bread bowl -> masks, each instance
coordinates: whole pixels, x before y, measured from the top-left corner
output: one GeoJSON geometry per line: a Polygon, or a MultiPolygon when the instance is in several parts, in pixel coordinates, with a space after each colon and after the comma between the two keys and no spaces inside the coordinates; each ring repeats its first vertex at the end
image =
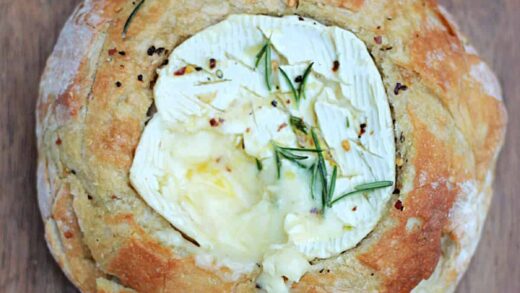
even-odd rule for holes
{"type": "MultiPolygon", "coordinates": [[[[506,116],[498,83],[489,68],[481,61],[447,15],[434,1],[169,1],[98,1],[84,1],[68,21],[43,74],[37,111],[39,159],[38,170],[38,195],[50,250],[71,281],[83,292],[173,292],[287,290],[298,292],[357,291],[405,292],[410,291],[453,291],[475,249],[491,197],[494,166],[504,135],[506,116]],[[254,191],[237,192],[246,201],[266,186],[278,186],[292,176],[299,180],[288,189],[303,188],[296,204],[284,205],[290,210],[268,225],[258,223],[276,214],[269,205],[266,213],[250,214],[252,221],[246,225],[243,210],[234,210],[235,201],[228,200],[225,206],[211,205],[228,218],[226,224],[203,230],[219,218],[207,212],[207,207],[185,208],[194,193],[199,200],[209,189],[188,192],[188,197],[180,198],[176,183],[169,187],[173,192],[150,192],[145,183],[158,177],[177,178],[174,172],[193,169],[207,181],[225,174],[232,187],[255,187],[254,191]],[[218,95],[248,97],[245,93],[230,92],[236,85],[252,87],[263,99],[248,100],[261,116],[275,128],[262,143],[248,137],[248,118],[234,120],[237,115],[214,114],[242,108],[223,104],[218,95]],[[189,114],[198,117],[188,125],[197,129],[188,135],[182,132],[186,125],[170,134],[159,129],[184,123],[168,97],[192,93],[209,76],[218,97],[199,101],[206,104],[189,114]],[[340,179],[328,202],[320,205],[323,194],[314,202],[307,180],[323,151],[326,187],[340,179]],[[184,159],[205,150],[218,151],[234,150],[227,158],[232,166],[222,165],[217,173],[191,167],[201,162],[184,159]],[[336,59],[304,45],[336,43],[349,41],[351,51],[336,47],[336,59]],[[390,182],[392,184],[348,197],[333,205],[334,200],[363,185],[390,182]],[[346,157],[359,148],[376,154],[375,165],[358,163],[360,156],[346,157]],[[331,88],[331,80],[354,91],[332,91],[332,98],[313,93],[316,87],[331,88]],[[241,240],[253,247],[267,238],[266,244],[246,252],[246,257],[235,253],[241,240]],[[302,119],[308,133],[303,135],[291,127],[291,116],[302,119]],[[304,227],[328,228],[340,224],[345,231],[320,234],[304,227]],[[152,168],[161,162],[186,163],[176,169],[152,168]],[[154,138],[172,147],[167,150],[154,150],[154,138]],[[347,148],[329,132],[334,130],[350,142],[347,148]],[[283,229],[274,237],[267,231],[257,233],[262,227],[283,229]],[[308,153],[282,153],[298,147],[315,151],[308,153]],[[300,156],[308,157],[304,168],[292,161],[300,156]],[[158,161],[149,162],[150,154],[169,154],[158,161]],[[243,137],[236,145],[219,136],[243,137]],[[243,34],[228,36],[236,27],[243,28],[243,34]],[[350,116],[349,104],[363,114],[350,116]],[[324,225],[308,223],[313,218],[324,220],[324,225]],[[281,152],[281,167],[277,169],[276,154],[281,152]],[[218,132],[200,139],[192,135],[218,132]],[[299,220],[287,225],[288,214],[299,220]],[[273,244],[285,246],[270,254],[273,244]],[[310,67],[308,83],[301,82],[310,67]],[[272,51],[269,64],[265,47],[272,51]],[[331,236],[333,245],[322,244],[331,236]],[[348,217],[331,220],[333,214],[348,217]],[[334,38],[316,39],[312,34],[334,38]],[[244,65],[235,69],[232,60],[244,65]],[[209,46],[197,48],[200,40],[209,46]],[[179,64],[186,57],[195,60],[179,64]],[[352,169],[363,175],[348,174],[352,169]]],[[[204,198],[203,204],[215,199],[204,198]]]]}

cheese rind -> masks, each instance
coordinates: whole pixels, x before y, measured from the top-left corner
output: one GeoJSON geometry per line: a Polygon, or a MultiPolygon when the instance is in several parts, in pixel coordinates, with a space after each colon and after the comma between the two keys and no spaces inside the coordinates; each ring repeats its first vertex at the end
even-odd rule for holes
{"type": "Polygon", "coordinates": [[[181,231],[201,246],[191,250],[202,259],[211,258],[214,263],[229,265],[232,270],[243,271],[251,270],[257,262],[262,264],[263,270],[258,282],[269,291],[277,292],[287,290],[282,276],[295,283],[310,267],[309,260],[335,256],[359,243],[377,224],[391,195],[390,187],[351,196],[324,210],[318,197],[313,198],[311,191],[312,165],[316,159],[316,153],[295,152],[295,155],[308,157],[297,164],[281,157],[278,176],[276,147],[312,148],[311,139],[291,127],[290,116],[302,117],[308,128],[315,128],[323,142],[329,181],[334,165],[339,170],[333,199],[354,190],[358,185],[383,180],[393,181],[395,177],[395,151],[393,127],[388,103],[380,75],[364,44],[350,32],[334,27],[327,27],[309,19],[302,21],[297,16],[277,17],[236,15],[197,34],[183,43],[172,52],[167,66],[159,70],[159,78],[154,90],[158,112],[147,125],[139,144],[130,174],[132,184],[148,204],[181,231]],[[255,69],[256,55],[269,38],[272,45],[272,91],[267,88],[264,59],[255,69]],[[299,104],[295,99],[287,81],[280,73],[279,66],[285,71],[296,88],[301,86],[296,80],[313,63],[299,104]],[[332,67],[336,60],[340,65],[336,72],[332,67]],[[346,140],[350,148],[344,147],[346,140]]]}

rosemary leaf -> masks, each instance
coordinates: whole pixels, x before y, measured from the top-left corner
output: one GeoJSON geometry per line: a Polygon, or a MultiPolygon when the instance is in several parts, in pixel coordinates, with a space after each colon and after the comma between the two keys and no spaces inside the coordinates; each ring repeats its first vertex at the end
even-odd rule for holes
{"type": "Polygon", "coordinates": [[[352,195],[364,192],[367,192],[383,188],[389,187],[393,185],[393,181],[378,181],[380,182],[376,182],[365,184],[359,185],[355,187],[355,191],[350,192],[342,195],[336,199],[329,203],[329,207],[331,207],[338,202],[352,195]]]}
{"type": "Polygon", "coordinates": [[[272,87],[271,82],[272,68],[271,53],[271,49],[270,40],[268,40],[268,41],[265,54],[265,80],[268,90],[271,91],[272,87]]]}
{"type": "Polygon", "coordinates": [[[291,115],[290,118],[290,123],[292,127],[304,133],[304,134],[308,134],[307,127],[305,123],[302,118],[301,118],[294,116],[291,115]]]}
{"type": "Polygon", "coordinates": [[[326,179],[326,166],[324,158],[322,153],[323,151],[317,135],[313,128],[311,131],[311,134],[315,147],[318,151],[318,161],[322,166],[321,170],[320,170],[323,176],[322,177],[326,179]]]}
{"type": "Polygon", "coordinates": [[[356,186],[355,189],[357,191],[368,191],[372,190],[377,189],[388,187],[393,185],[393,182],[391,181],[380,181],[376,182],[370,183],[356,186]]]}
{"type": "Polygon", "coordinates": [[[350,122],[348,117],[346,117],[346,127],[349,128],[350,128],[350,122]]]}
{"type": "Polygon", "coordinates": [[[221,80],[217,80],[203,81],[199,82],[196,84],[194,85],[198,86],[201,86],[215,84],[227,82],[229,82],[232,80],[230,79],[219,79],[221,80]]]}
{"type": "Polygon", "coordinates": [[[313,149],[303,148],[294,148],[278,147],[282,150],[289,151],[306,152],[315,153],[322,152],[322,150],[313,149]]]}
{"type": "MultiPolygon", "coordinates": [[[[279,69],[290,88],[293,95],[294,99],[296,103],[299,103],[300,98],[294,86],[294,85],[285,71],[280,67],[279,69]]],[[[291,118],[292,120],[292,117],[291,118]]]]}
{"type": "Polygon", "coordinates": [[[258,159],[254,159],[256,160],[256,164],[258,171],[262,171],[263,170],[263,166],[262,162],[258,159]]]}
{"type": "Polygon", "coordinates": [[[311,196],[314,201],[315,198],[316,185],[317,179],[316,181],[318,174],[318,165],[316,162],[314,165],[313,163],[311,170],[312,168],[311,186],[311,196]]]}
{"type": "Polygon", "coordinates": [[[328,197],[327,202],[331,201],[330,200],[334,195],[335,188],[336,184],[337,176],[338,167],[336,165],[333,170],[329,189],[328,192],[329,199],[328,197]]]}
{"type": "Polygon", "coordinates": [[[327,206],[327,202],[329,197],[328,192],[328,188],[326,166],[323,160],[318,160],[318,167],[319,173],[321,180],[321,187],[322,185],[321,191],[322,211],[324,214],[327,206]]]}
{"type": "Polygon", "coordinates": [[[322,199],[323,213],[327,205],[328,192],[328,188],[326,166],[324,158],[322,153],[322,149],[317,135],[314,129],[311,129],[311,135],[315,146],[317,150],[321,150],[318,153],[318,162],[317,162],[320,178],[322,182],[322,199]]]}
{"type": "Polygon", "coordinates": [[[279,153],[275,151],[275,159],[277,170],[277,179],[279,180],[281,177],[281,168],[282,166],[280,157],[279,153]]]}
{"type": "Polygon", "coordinates": [[[279,149],[279,153],[284,157],[289,160],[294,160],[298,161],[299,160],[304,160],[309,158],[306,156],[302,156],[296,155],[285,150],[281,149],[279,149]]]}
{"type": "Polygon", "coordinates": [[[300,85],[298,90],[298,94],[299,98],[306,98],[305,91],[306,83],[309,75],[314,64],[314,62],[307,67],[303,75],[302,81],[300,85]]]}
{"type": "Polygon", "coordinates": [[[262,48],[261,50],[256,56],[255,68],[257,68],[259,64],[267,49],[268,45],[268,43],[266,43],[262,48]]]}
{"type": "Polygon", "coordinates": [[[127,19],[124,25],[123,31],[122,34],[122,38],[125,39],[129,28],[131,23],[135,16],[142,6],[146,0],[142,0],[136,5],[132,12],[127,19]]]}

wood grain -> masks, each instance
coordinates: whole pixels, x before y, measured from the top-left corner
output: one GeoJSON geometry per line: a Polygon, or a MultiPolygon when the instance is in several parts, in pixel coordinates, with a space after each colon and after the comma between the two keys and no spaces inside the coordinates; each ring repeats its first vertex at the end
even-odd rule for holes
{"type": "MultiPolygon", "coordinates": [[[[34,108],[40,75],[63,24],[79,0],[20,0],[16,1],[0,0],[0,106],[0,187],[0,292],[75,292],[74,288],[63,275],[48,252],[43,237],[43,228],[37,206],[35,184],[35,167],[36,155],[34,129],[34,108]]],[[[459,292],[520,292],[520,194],[520,114],[520,84],[520,43],[516,38],[520,25],[520,0],[440,0],[454,15],[483,57],[497,72],[502,83],[510,117],[508,136],[497,170],[496,193],[481,243],[469,270],[459,288],[459,292]]]]}

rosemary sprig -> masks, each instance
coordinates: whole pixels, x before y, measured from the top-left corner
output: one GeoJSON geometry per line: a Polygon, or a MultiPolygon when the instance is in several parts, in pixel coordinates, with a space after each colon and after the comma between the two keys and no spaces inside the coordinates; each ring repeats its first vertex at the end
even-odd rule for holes
{"type": "Polygon", "coordinates": [[[299,166],[299,167],[307,169],[307,166],[300,162],[307,159],[310,157],[296,154],[294,153],[297,152],[318,153],[322,151],[316,149],[300,148],[294,148],[282,147],[278,145],[273,143],[275,154],[275,158],[277,169],[277,178],[280,179],[281,175],[281,158],[287,159],[289,161],[299,166]]]}
{"type": "Polygon", "coordinates": [[[331,207],[338,202],[352,195],[364,192],[367,192],[392,186],[394,182],[390,181],[376,181],[378,182],[374,182],[366,184],[359,185],[354,188],[355,190],[351,192],[344,194],[337,198],[332,201],[328,204],[329,208],[331,207]]]}
{"type": "Polygon", "coordinates": [[[294,116],[291,115],[290,118],[290,123],[293,128],[298,130],[304,133],[304,134],[308,134],[307,127],[305,123],[302,118],[301,118],[294,116]]]}
{"type": "Polygon", "coordinates": [[[131,23],[135,16],[142,6],[146,0],[142,0],[137,4],[127,19],[124,25],[122,34],[122,38],[125,39],[129,28],[131,23]]]}
{"type": "Polygon", "coordinates": [[[305,93],[305,89],[307,80],[310,73],[314,64],[314,62],[312,62],[306,69],[303,75],[302,81],[299,87],[298,92],[299,99],[303,97],[304,98],[306,98],[305,93]]]}
{"type": "Polygon", "coordinates": [[[300,97],[294,86],[294,85],[289,77],[285,71],[280,67],[279,69],[290,88],[293,95],[294,99],[297,104],[299,103],[300,97]]]}

